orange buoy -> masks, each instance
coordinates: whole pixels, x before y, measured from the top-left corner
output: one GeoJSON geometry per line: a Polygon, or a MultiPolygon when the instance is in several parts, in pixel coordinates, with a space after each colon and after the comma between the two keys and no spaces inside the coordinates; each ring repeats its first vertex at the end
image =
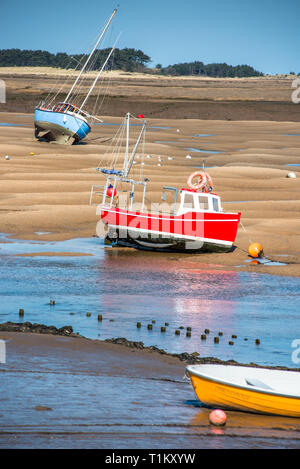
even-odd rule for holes
{"type": "Polygon", "coordinates": [[[262,246],[258,243],[253,243],[249,246],[248,251],[248,252],[250,256],[255,258],[262,257],[263,255],[263,250],[262,246]]]}
{"type": "Polygon", "coordinates": [[[224,411],[219,409],[215,409],[210,413],[209,418],[210,423],[216,426],[223,426],[225,425],[227,420],[227,416],[225,412],[224,411]]]}

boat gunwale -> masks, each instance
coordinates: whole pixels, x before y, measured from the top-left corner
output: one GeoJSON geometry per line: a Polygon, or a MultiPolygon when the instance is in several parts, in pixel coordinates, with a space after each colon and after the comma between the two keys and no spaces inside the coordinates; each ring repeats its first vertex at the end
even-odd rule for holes
{"type": "MultiPolygon", "coordinates": [[[[246,385],[234,384],[230,382],[225,381],[219,378],[214,378],[192,369],[190,369],[196,365],[189,365],[185,368],[187,372],[207,381],[214,383],[222,384],[232,388],[235,388],[253,392],[281,397],[291,399],[300,399],[300,395],[284,394],[271,390],[265,390],[261,388],[254,386],[250,387],[246,385]]],[[[289,370],[270,370],[273,371],[287,371],[295,373],[299,373],[300,377],[300,372],[289,370]]],[[[250,368],[245,366],[239,368],[250,368]]],[[[268,370],[267,368],[257,368],[262,369],[268,370]]],[[[226,366],[234,366],[232,365],[223,365],[226,366]]],[[[195,366],[201,366],[200,364],[195,366]]]]}
{"type": "MultiPolygon", "coordinates": [[[[191,211],[178,215],[171,215],[166,218],[162,218],[163,215],[147,213],[135,211],[130,211],[126,209],[121,209],[117,207],[113,207],[103,204],[99,204],[102,211],[109,212],[115,212],[119,213],[123,215],[135,216],[139,217],[163,220],[169,220],[171,219],[175,221],[189,221],[194,222],[198,220],[191,219],[185,219],[184,216],[194,213],[203,215],[207,214],[226,215],[224,216],[230,215],[234,216],[241,217],[241,212],[230,212],[202,210],[203,211],[191,211]]],[[[239,219],[221,219],[205,220],[204,221],[208,221],[215,222],[217,221],[238,222],[241,220],[239,219]]],[[[197,221],[202,221],[203,219],[197,221]]]]}
{"type": "MultiPolygon", "coordinates": [[[[35,111],[37,110],[41,112],[46,112],[53,113],[61,115],[62,114],[67,115],[74,118],[75,119],[79,118],[79,119],[87,125],[90,129],[91,131],[91,126],[88,122],[87,119],[82,116],[78,115],[75,115],[75,113],[71,113],[55,111],[46,109],[42,109],[42,108],[37,107],[36,106],[35,111]]],[[[37,121],[35,120],[35,122],[39,122],[37,121]]]]}

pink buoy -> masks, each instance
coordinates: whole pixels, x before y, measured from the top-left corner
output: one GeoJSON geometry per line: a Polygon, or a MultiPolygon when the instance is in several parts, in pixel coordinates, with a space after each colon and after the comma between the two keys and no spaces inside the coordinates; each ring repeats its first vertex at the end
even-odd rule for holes
{"type": "Polygon", "coordinates": [[[214,410],[210,413],[209,418],[210,423],[216,426],[223,426],[225,425],[227,420],[227,416],[225,412],[219,409],[215,409],[217,410],[214,410]]]}

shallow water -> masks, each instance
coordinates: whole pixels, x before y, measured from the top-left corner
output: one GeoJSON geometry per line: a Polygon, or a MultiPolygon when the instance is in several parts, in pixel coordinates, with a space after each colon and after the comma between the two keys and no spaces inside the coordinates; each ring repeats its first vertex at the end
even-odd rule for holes
{"type": "Polygon", "coordinates": [[[216,134],[195,134],[192,136],[196,138],[201,137],[205,137],[216,136],[216,134]]]}
{"type": "Polygon", "coordinates": [[[0,123],[0,126],[13,127],[18,127],[23,126],[22,124],[18,124],[6,123],[0,123]]]}
{"type": "Polygon", "coordinates": [[[0,320],[19,322],[18,308],[24,308],[26,314],[22,320],[60,327],[71,324],[74,331],[92,339],[103,339],[115,337],[125,337],[130,340],[141,341],[146,345],[155,345],[171,353],[197,352],[204,356],[215,356],[224,360],[231,359],[246,363],[253,362],[264,365],[300,366],[292,361],[292,342],[299,337],[299,309],[300,279],[254,273],[214,270],[213,265],[196,263],[186,263],[183,255],[175,258],[170,255],[130,250],[118,250],[104,246],[98,238],[82,239],[59,242],[27,241],[14,240],[3,235],[0,239],[0,257],[2,264],[0,275],[0,288],[2,304],[0,320]],[[50,252],[85,253],[90,256],[73,257],[53,256],[19,257],[13,254],[50,252]],[[205,329],[210,329],[205,341],[200,338],[205,329]],[[165,322],[169,323],[166,333],[159,331],[165,322]],[[213,339],[219,332],[223,333],[217,345],[213,339]],[[192,327],[192,337],[186,337],[187,326],[192,327]],[[103,314],[103,321],[98,323],[97,314],[103,314]],[[155,321],[152,331],[148,330],[147,325],[155,321]],[[55,299],[55,306],[49,306],[50,299],[55,299]],[[181,327],[180,336],[175,335],[175,330],[181,327]],[[227,343],[236,335],[233,346],[227,343]],[[141,329],[135,327],[138,321],[142,323],[141,329]],[[256,338],[260,338],[260,346],[255,345],[256,338]],[[86,312],[92,313],[88,318],[86,312]]]}
{"type": "Polygon", "coordinates": [[[205,153],[218,154],[225,153],[221,151],[206,150],[200,149],[190,147],[188,148],[184,148],[187,150],[193,152],[205,153]]]}

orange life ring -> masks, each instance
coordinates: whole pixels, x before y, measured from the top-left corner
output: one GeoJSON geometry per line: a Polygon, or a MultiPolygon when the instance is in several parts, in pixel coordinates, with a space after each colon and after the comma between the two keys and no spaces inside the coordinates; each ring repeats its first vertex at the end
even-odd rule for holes
{"type": "Polygon", "coordinates": [[[207,181],[207,177],[205,172],[203,171],[196,171],[190,175],[187,181],[187,184],[190,189],[197,190],[202,190],[206,185],[207,181]],[[200,179],[198,184],[196,184],[192,182],[195,177],[201,178],[200,179]]]}

